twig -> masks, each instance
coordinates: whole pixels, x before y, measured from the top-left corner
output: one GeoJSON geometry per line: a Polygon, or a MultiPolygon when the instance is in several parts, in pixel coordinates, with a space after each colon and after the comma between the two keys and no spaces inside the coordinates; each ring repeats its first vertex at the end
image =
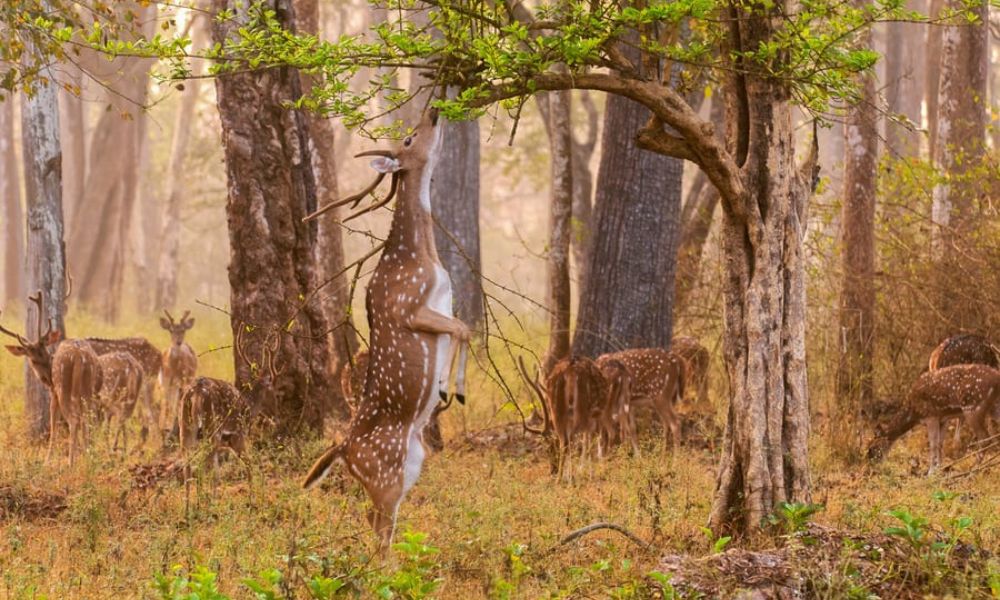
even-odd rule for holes
{"type": "Polygon", "coordinates": [[[588,534],[598,530],[606,529],[614,531],[622,535],[635,544],[648,551],[655,551],[656,547],[640,538],[635,534],[622,526],[613,523],[605,522],[598,522],[573,531],[562,538],[556,547],[564,546],[573,542],[588,534]]]}

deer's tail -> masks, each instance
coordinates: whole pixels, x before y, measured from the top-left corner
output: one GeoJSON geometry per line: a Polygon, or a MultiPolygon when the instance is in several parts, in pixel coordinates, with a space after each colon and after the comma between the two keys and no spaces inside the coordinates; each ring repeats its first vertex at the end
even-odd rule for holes
{"type": "Polygon", "coordinates": [[[303,488],[310,489],[319,484],[329,473],[335,464],[344,462],[344,444],[336,444],[323,453],[319,459],[314,463],[307,474],[303,483],[303,488]]]}

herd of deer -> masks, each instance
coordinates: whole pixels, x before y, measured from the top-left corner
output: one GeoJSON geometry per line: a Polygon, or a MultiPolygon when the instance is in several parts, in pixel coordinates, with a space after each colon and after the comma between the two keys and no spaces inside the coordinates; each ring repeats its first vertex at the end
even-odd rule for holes
{"type": "MultiPolygon", "coordinates": [[[[451,284],[436,251],[429,185],[440,150],[441,134],[435,110],[427,110],[415,130],[394,149],[364,152],[379,175],[363,192],[320,208],[309,220],[336,206],[357,205],[391,174],[391,188],[386,197],[346,217],[345,221],[383,206],[399,193],[389,234],[365,294],[370,334],[368,349],[343,376],[344,395],[352,399],[352,421],[346,437],[321,455],[305,478],[304,487],[314,487],[339,463],[362,484],[373,503],[368,519],[386,546],[392,538],[399,504],[417,480],[423,464],[428,423],[452,398],[464,402],[465,369],[470,331],[452,312],[451,284]],[[454,373],[454,395],[448,395],[454,373]]],[[[43,334],[41,294],[30,298],[38,307],[38,338],[33,341],[0,326],[0,331],[18,341],[7,350],[28,360],[32,370],[51,393],[49,455],[62,420],[69,424],[71,463],[90,416],[117,422],[115,441],[125,446],[125,424],[141,398],[145,419],[144,433],[155,420],[152,409],[152,381],[158,377],[165,391],[157,430],[178,437],[187,450],[200,438],[209,440],[214,458],[222,451],[243,452],[248,423],[278,375],[274,363],[281,337],[264,344],[260,364],[266,367],[251,391],[242,393],[226,381],[196,377],[197,356],[183,338],[195,321],[186,314],[177,322],[167,313],[161,324],[170,333],[172,345],[162,354],[144,338],[62,340],[50,322],[43,334]]],[[[677,406],[689,386],[697,388],[700,402],[706,401],[709,353],[692,338],[677,338],[671,351],[655,349],[624,350],[596,358],[572,357],[558,361],[542,380],[530,377],[521,362],[520,371],[544,405],[543,430],[555,438],[559,451],[557,470],[563,477],[571,474],[566,462],[577,439],[583,461],[595,446],[599,458],[611,443],[627,444],[636,452],[635,415],[643,407],[651,408],[662,423],[667,441],[677,446],[681,438],[677,406]]],[[[932,470],[940,463],[942,421],[965,415],[977,437],[985,436],[987,417],[1000,418],[1000,376],[995,349],[981,336],[963,335],[947,339],[933,352],[928,372],[920,377],[888,426],[880,429],[868,453],[874,459],[884,455],[891,443],[922,421],[928,425],[932,470]]],[[[241,326],[233,347],[243,360],[241,326]]]]}
{"type": "MultiPolygon", "coordinates": [[[[198,356],[184,338],[195,323],[187,311],[178,321],[166,311],[159,324],[170,333],[171,345],[162,353],[147,339],[139,337],[116,339],[95,338],[65,339],[43,317],[43,295],[39,292],[28,299],[37,307],[39,337],[33,340],[0,325],[0,331],[16,340],[17,344],[6,347],[13,355],[26,358],[34,374],[49,391],[49,440],[46,460],[50,459],[54,443],[64,421],[69,427],[69,464],[74,462],[79,444],[88,440],[88,427],[93,422],[116,427],[113,447],[116,452],[120,441],[123,452],[127,451],[127,423],[140,401],[143,409],[142,441],[146,440],[151,425],[162,434],[164,443],[179,437],[182,449],[189,452],[203,437],[212,441],[212,456],[223,450],[241,452],[245,444],[244,433],[252,410],[247,398],[230,383],[207,377],[196,377],[198,356]],[[163,389],[164,398],[158,420],[152,408],[154,384],[157,379],[163,389]]],[[[263,363],[273,370],[266,355],[263,363]]]]}

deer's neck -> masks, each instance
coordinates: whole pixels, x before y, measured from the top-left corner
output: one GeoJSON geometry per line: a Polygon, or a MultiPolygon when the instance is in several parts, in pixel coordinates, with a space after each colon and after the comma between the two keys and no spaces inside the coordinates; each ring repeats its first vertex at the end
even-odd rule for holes
{"type": "Polygon", "coordinates": [[[419,256],[428,258],[435,262],[439,262],[433,235],[433,222],[430,198],[430,184],[432,169],[428,167],[421,171],[405,172],[400,175],[397,204],[385,250],[399,250],[405,253],[415,253],[419,256]]]}

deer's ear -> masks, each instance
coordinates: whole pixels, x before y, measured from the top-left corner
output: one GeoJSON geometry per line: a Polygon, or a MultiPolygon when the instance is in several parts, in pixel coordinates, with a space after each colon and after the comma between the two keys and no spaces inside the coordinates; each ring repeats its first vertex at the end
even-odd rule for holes
{"type": "Polygon", "coordinates": [[[185,328],[187,329],[191,329],[195,323],[195,319],[193,318],[189,318],[185,323],[185,328]]]}
{"type": "Polygon", "coordinates": [[[165,318],[161,317],[160,320],[160,324],[163,329],[165,329],[169,330],[170,328],[170,323],[165,318]]]}
{"type": "Polygon", "coordinates": [[[375,170],[380,173],[386,174],[395,172],[401,169],[398,159],[388,157],[378,157],[370,162],[370,166],[375,170]]]}
{"type": "Polygon", "coordinates": [[[51,331],[45,341],[46,345],[52,345],[58,343],[62,338],[62,334],[59,330],[51,331]]]}
{"type": "Polygon", "coordinates": [[[7,345],[6,348],[9,352],[15,356],[25,356],[26,352],[25,349],[20,346],[12,345],[7,345]]]}

